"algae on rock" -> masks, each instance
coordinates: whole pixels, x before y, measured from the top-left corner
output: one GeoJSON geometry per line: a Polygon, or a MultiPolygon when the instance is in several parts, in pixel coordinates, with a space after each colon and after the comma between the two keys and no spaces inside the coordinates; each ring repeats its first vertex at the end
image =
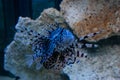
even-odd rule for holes
{"type": "MultiPolygon", "coordinates": [[[[60,73],[56,74],[43,68],[39,70],[36,70],[36,69],[35,65],[33,65],[29,68],[26,64],[26,57],[24,56],[28,55],[33,54],[33,52],[31,48],[30,41],[29,39],[33,37],[32,36],[28,36],[24,33],[18,31],[15,33],[14,40],[9,44],[5,50],[5,63],[4,61],[5,65],[4,67],[7,71],[8,70],[17,76],[18,76],[22,79],[20,80],[57,80],[55,79],[59,80],[63,80],[61,76],[60,77],[60,73]]],[[[41,34],[42,35],[48,35],[48,33],[46,33],[46,30],[49,30],[49,27],[45,26],[45,24],[50,23],[54,23],[54,22],[56,15],[58,20],[59,18],[59,17],[63,20],[65,20],[61,18],[60,14],[56,9],[50,8],[51,9],[47,9],[44,11],[43,12],[41,16],[35,20],[33,20],[27,17],[26,18],[20,17],[19,18],[18,22],[15,27],[17,29],[15,30],[20,30],[22,25],[22,27],[25,27],[30,28],[30,29],[35,31],[41,34]],[[46,13],[47,11],[51,11],[51,14],[46,13]],[[52,18],[51,16],[52,14],[52,18]]]]}
{"type": "Polygon", "coordinates": [[[98,41],[102,39],[104,39],[110,37],[114,35],[120,35],[120,0],[63,0],[63,1],[60,6],[61,6],[61,12],[63,15],[65,19],[68,23],[72,29],[75,34],[79,37],[84,36],[90,33],[96,32],[102,30],[104,30],[101,34],[97,35],[94,37],[90,39],[86,39],[89,41],[98,41]]]}
{"type": "MultiPolygon", "coordinates": [[[[49,29],[46,25],[45,27],[44,24],[57,22],[64,27],[66,27],[66,22],[68,23],[70,27],[77,36],[80,37],[86,35],[90,33],[96,32],[104,28],[105,32],[87,41],[98,41],[105,38],[108,38],[113,35],[120,35],[120,7],[119,0],[107,0],[109,1],[101,0],[73,0],[64,0],[61,4],[61,10],[60,12],[55,9],[51,8],[44,10],[40,16],[36,20],[32,20],[32,19],[25,17],[27,18],[20,17],[16,26],[17,31],[18,30],[23,26],[29,28],[38,32],[42,35],[48,35],[44,29],[50,30],[49,29]]],[[[64,68],[63,72],[67,74],[70,78],[70,80],[120,80],[120,44],[111,44],[107,45],[100,43],[104,46],[100,46],[100,48],[96,49],[96,52],[89,52],[88,54],[89,58],[87,59],[81,59],[81,62],[78,64],[73,64],[72,66],[68,66],[64,68]]],[[[32,54],[33,54],[32,50],[31,49],[29,37],[31,37],[32,36],[27,36],[21,32],[17,32],[14,37],[14,39],[7,47],[5,51],[5,69],[10,71],[14,74],[18,76],[20,76],[21,80],[64,80],[60,77],[60,73],[56,74],[43,68],[42,69],[38,71],[35,69],[35,65],[32,65],[32,67],[28,68],[25,62],[25,55],[32,54]]],[[[119,38],[115,40],[120,40],[120,38],[119,38]]]]}

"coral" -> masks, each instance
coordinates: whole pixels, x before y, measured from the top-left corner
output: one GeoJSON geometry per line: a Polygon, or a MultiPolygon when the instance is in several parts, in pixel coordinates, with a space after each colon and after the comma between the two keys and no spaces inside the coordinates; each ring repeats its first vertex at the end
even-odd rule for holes
{"type": "Polygon", "coordinates": [[[34,54],[30,55],[26,55],[26,62],[29,67],[35,62],[36,62],[36,70],[41,69],[42,66],[46,68],[47,67],[48,67],[50,68],[48,69],[54,68],[54,72],[56,70],[58,71],[64,68],[65,66],[63,65],[67,65],[74,64],[75,61],[76,63],[76,58],[79,57],[83,57],[84,53],[84,51],[82,54],[81,50],[73,51],[77,48],[90,47],[88,48],[95,47],[95,45],[94,44],[84,43],[86,42],[82,43],[86,38],[92,37],[102,32],[91,33],[85,36],[81,37],[79,38],[81,39],[77,39],[69,29],[62,28],[58,23],[52,24],[46,24],[48,23],[42,25],[42,26],[50,28],[49,27],[53,30],[45,30],[44,28],[41,30],[39,31],[46,31],[43,33],[48,33],[48,35],[42,35],[39,33],[31,29],[28,28],[30,27],[20,26],[16,25],[17,32],[22,34],[26,36],[27,39],[25,40],[29,41],[29,46],[30,44],[32,48],[31,48],[34,54]],[[51,65],[55,64],[54,65],[53,67],[49,66],[49,64],[51,65]],[[56,29],[53,28],[56,26],[56,29]],[[52,60],[54,60],[54,64],[53,62],[52,60]],[[45,62],[45,66],[43,65],[45,62]],[[47,64],[46,62],[47,60],[47,64]]]}
{"type": "Polygon", "coordinates": [[[96,0],[63,0],[63,1],[60,6],[61,6],[61,11],[64,17],[74,32],[78,37],[84,36],[92,32],[96,32],[100,30],[104,30],[104,32],[100,34],[95,36],[95,37],[88,39],[88,41],[97,41],[102,39],[107,38],[114,35],[120,35],[120,9],[119,0],[113,1],[115,0],[104,1],[106,0],[98,0],[100,1],[96,0]]]}
{"type": "Polygon", "coordinates": [[[85,58],[80,58],[81,63],[77,64],[76,63],[70,66],[65,67],[64,69],[64,73],[65,73],[69,76],[70,80],[119,80],[120,78],[120,57],[119,59],[120,53],[120,42],[119,44],[120,39],[119,37],[117,38],[111,37],[117,35],[118,37],[120,34],[120,9],[119,0],[113,1],[115,0],[63,0],[63,1],[60,6],[61,6],[61,12],[72,30],[73,30],[74,34],[78,36],[80,38],[81,36],[85,36],[87,34],[100,31],[100,30],[104,30],[103,31],[102,33],[97,35],[94,37],[85,40],[92,41],[99,41],[99,40],[107,38],[105,42],[105,40],[101,40],[104,41],[99,44],[104,46],[100,46],[98,49],[90,51],[88,49],[88,57],[90,58],[83,59],[85,58]],[[111,44],[113,43],[111,42],[117,42],[118,40],[118,43],[111,44]],[[113,41],[109,41],[109,36],[110,38],[111,36],[110,40],[115,40],[113,41]],[[107,46],[106,44],[107,42],[107,46]]]}
{"type": "MultiPolygon", "coordinates": [[[[63,1],[61,5],[61,10],[62,14],[58,11],[56,9],[50,8],[43,11],[40,16],[35,20],[25,17],[27,18],[20,17],[16,26],[15,25],[16,30],[17,30],[15,34],[14,39],[7,47],[5,50],[5,69],[10,71],[14,74],[18,76],[23,80],[33,80],[33,79],[37,80],[41,79],[42,80],[62,80],[62,77],[60,77],[60,71],[62,71],[70,77],[70,80],[99,80],[108,80],[112,79],[115,80],[120,79],[119,77],[120,73],[119,74],[120,69],[119,64],[120,60],[119,58],[120,54],[120,49],[119,44],[113,44],[113,46],[102,43],[99,43],[104,45],[97,49],[98,45],[89,43],[88,44],[86,40],[91,41],[97,41],[106,38],[108,38],[113,35],[119,35],[120,30],[119,9],[120,6],[118,5],[119,0],[115,1],[111,0],[106,1],[100,0],[90,0],[92,1],[86,0],[63,0],[63,1]],[[88,52],[90,51],[85,49],[88,48],[93,48],[91,47],[95,48],[96,52],[88,52]],[[27,62],[29,65],[26,64],[26,57],[29,57],[27,62]],[[36,67],[40,68],[40,70],[36,70],[36,67]],[[37,66],[37,63],[41,63],[39,64],[37,66]],[[106,6],[104,5],[107,4],[106,6]],[[57,22],[57,27],[56,25],[57,22]],[[69,42],[72,41],[71,43],[69,42]],[[83,57],[85,58],[80,58],[83,57]]],[[[119,37],[118,40],[120,40],[119,37]]]]}
{"type": "Polygon", "coordinates": [[[70,80],[120,80],[120,57],[119,59],[120,53],[120,45],[113,44],[115,45],[113,46],[105,46],[104,44],[104,47],[97,50],[95,53],[93,50],[91,54],[89,51],[89,56],[91,56],[91,57],[87,59],[82,59],[81,57],[81,62],[78,64],[73,64],[70,68],[70,66],[65,67],[64,69],[64,73],[65,73],[69,76],[70,80]]]}
{"type": "MultiPolygon", "coordinates": [[[[31,45],[33,37],[34,36],[30,35],[32,33],[28,33],[24,31],[23,30],[27,28],[27,29],[32,30],[36,33],[39,33],[42,37],[42,35],[46,36],[48,35],[48,31],[47,33],[46,30],[50,30],[48,25],[45,25],[45,23],[48,24],[46,23],[51,23],[52,25],[52,22],[48,22],[50,21],[48,20],[52,18],[48,16],[50,15],[44,14],[47,16],[43,17],[45,16],[39,16],[42,18],[38,18],[35,20],[33,20],[27,17],[26,18],[20,17],[18,21],[18,22],[15,27],[17,31],[15,34],[14,39],[7,47],[5,50],[5,63],[4,61],[5,65],[4,67],[7,71],[8,70],[17,76],[18,76],[22,79],[20,80],[35,80],[33,79],[37,80],[41,79],[42,80],[54,80],[58,79],[59,80],[63,80],[59,73],[56,74],[52,72],[47,70],[46,70],[43,66],[41,70],[36,70],[36,67],[34,63],[30,68],[29,68],[26,63],[26,55],[32,55],[33,53],[32,48],[31,50],[32,46],[31,45]],[[47,20],[43,21],[45,20],[41,20],[45,18],[47,20]]],[[[57,10],[56,10],[52,8],[51,7],[51,11],[57,12],[57,10]]],[[[59,13],[55,13],[53,14],[59,15],[59,13]]],[[[52,16],[52,17],[54,21],[54,16],[52,16]]]]}
{"type": "MultiPolygon", "coordinates": [[[[60,73],[65,66],[67,65],[74,64],[74,63],[79,61],[80,60],[76,58],[84,57],[88,57],[85,55],[85,51],[80,48],[82,48],[85,47],[95,47],[95,45],[94,44],[82,43],[86,38],[92,37],[100,33],[101,32],[91,33],[82,37],[79,38],[81,39],[76,38],[72,32],[68,29],[68,26],[64,20],[63,18],[62,21],[63,19],[62,23],[55,19],[57,18],[53,16],[51,18],[51,16],[53,13],[51,15],[49,14],[46,15],[46,17],[44,15],[47,10],[42,13],[43,14],[39,18],[35,20],[31,20],[30,18],[24,18],[20,17],[16,26],[15,27],[17,31],[15,34],[14,40],[11,43],[6,49],[5,59],[7,60],[4,62],[9,64],[5,64],[5,68],[8,69],[10,69],[6,67],[7,65],[12,66],[8,63],[10,63],[9,56],[12,55],[13,57],[12,59],[20,64],[15,64],[15,68],[17,66],[21,66],[22,69],[22,66],[29,69],[36,69],[32,71],[44,68],[51,70],[52,70],[55,72],[60,73]],[[63,23],[64,24],[67,26],[67,27],[64,27],[63,23]],[[17,61],[15,60],[17,59],[15,58],[20,59],[17,61]],[[23,47],[20,49],[21,46],[25,46],[23,47]],[[46,18],[47,17],[48,17],[47,20],[45,20],[46,18]],[[81,49],[75,49],[78,48],[79,48],[81,49]],[[45,18],[45,19],[43,18],[44,16],[45,18]],[[20,63],[19,61],[20,60],[20,63]]],[[[55,10],[53,10],[54,12],[55,15],[55,10]]],[[[50,10],[49,8],[48,11],[50,10]]],[[[59,17],[61,17],[60,15],[59,17]]],[[[51,10],[52,12],[52,9],[51,10]]],[[[13,63],[14,65],[14,62],[13,63]]]]}

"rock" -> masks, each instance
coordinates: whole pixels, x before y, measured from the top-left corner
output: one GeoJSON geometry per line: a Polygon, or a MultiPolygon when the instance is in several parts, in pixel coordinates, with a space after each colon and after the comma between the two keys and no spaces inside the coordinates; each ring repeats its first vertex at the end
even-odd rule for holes
{"type": "Polygon", "coordinates": [[[120,56],[119,58],[120,54],[120,47],[119,45],[116,45],[112,46],[106,46],[103,48],[101,48],[95,52],[89,53],[90,56],[89,59],[85,60],[80,60],[82,61],[78,64],[75,64],[71,66],[73,67],[68,66],[65,68],[64,69],[64,73],[65,73],[69,76],[70,80],[120,80],[120,56]]]}
{"type": "Polygon", "coordinates": [[[52,23],[56,22],[60,24],[61,22],[61,24],[65,23],[65,20],[60,12],[55,9],[51,8],[49,8],[47,9],[42,12],[40,17],[38,17],[38,20],[44,21],[45,22],[52,23]]]}
{"type": "MultiPolygon", "coordinates": [[[[36,66],[34,65],[33,65],[29,68],[26,63],[26,57],[24,56],[28,55],[33,54],[30,43],[30,38],[32,38],[32,36],[28,36],[27,34],[22,31],[20,31],[22,27],[23,28],[27,28],[35,31],[41,34],[42,35],[48,35],[48,33],[46,33],[46,30],[48,30],[51,28],[45,25],[48,23],[53,23],[56,16],[57,16],[57,19],[59,19],[60,15],[58,11],[52,8],[51,8],[49,9],[48,9],[44,11],[43,12],[41,16],[35,20],[33,20],[27,17],[26,18],[20,17],[18,21],[18,22],[15,27],[17,31],[15,34],[14,39],[7,47],[5,50],[5,63],[4,61],[5,65],[4,68],[7,70],[20,77],[20,80],[57,80],[55,79],[59,80],[63,80],[63,78],[62,78],[60,73],[57,73],[57,74],[51,71],[49,71],[44,68],[43,68],[40,70],[36,70],[36,66]],[[46,13],[49,11],[51,11],[50,13],[46,13]]],[[[60,18],[63,19],[60,21],[64,20],[64,19],[60,18]]],[[[61,22],[63,23],[65,21],[61,22]]]]}
{"type": "Polygon", "coordinates": [[[119,8],[120,6],[118,5],[119,0],[114,1],[110,0],[106,1],[102,0],[91,0],[93,1],[87,0],[63,0],[63,1],[61,5],[61,10],[62,14],[58,11],[52,8],[47,9],[43,11],[41,15],[35,20],[33,20],[27,17],[26,18],[20,17],[17,24],[15,28],[16,28],[17,32],[15,33],[14,40],[9,44],[5,50],[5,69],[8,70],[17,76],[18,76],[23,80],[63,80],[63,76],[67,79],[74,80],[120,80],[120,51],[120,46],[119,42],[120,40],[120,36],[116,39],[112,38],[112,40],[118,41],[117,45],[116,43],[110,44],[110,41],[107,39],[102,41],[108,44],[107,46],[105,43],[97,42],[101,45],[98,49],[92,50],[94,51],[84,49],[80,49],[80,51],[84,51],[88,53],[88,58],[80,58],[80,63],[76,63],[68,66],[63,69],[63,73],[66,74],[61,76],[61,73],[56,73],[52,71],[46,70],[43,66],[40,70],[36,70],[36,67],[34,63],[30,68],[26,64],[26,57],[24,56],[28,55],[33,54],[30,43],[31,43],[32,36],[31,35],[27,35],[21,31],[19,31],[23,28],[27,28],[46,36],[48,35],[47,29],[48,31],[51,28],[46,25],[49,24],[58,22],[62,27],[66,28],[69,26],[66,24],[66,20],[67,21],[74,33],[79,37],[95,32],[102,30],[104,31],[100,34],[94,37],[95,38],[88,39],[88,41],[97,41],[105,38],[109,38],[110,36],[115,35],[119,35],[120,31],[120,18],[119,20],[120,14],[119,15],[120,10],[119,8]]]}
{"type": "Polygon", "coordinates": [[[61,6],[61,12],[63,15],[66,21],[70,26],[70,27],[78,38],[79,37],[84,36],[90,33],[97,32],[98,32],[101,30],[103,30],[104,31],[100,34],[94,37],[86,40],[91,41],[99,41],[98,43],[103,46],[99,46],[99,48],[94,50],[87,50],[88,52],[88,59],[79,59],[81,60],[79,64],[77,63],[74,64],[70,66],[65,67],[63,71],[69,76],[70,80],[120,80],[120,41],[120,36],[119,38],[120,32],[120,0],[115,0],[117,1],[111,0],[70,0],[63,0],[63,1],[60,6],[61,6]],[[117,37],[115,38],[110,36],[118,36],[118,39],[117,37]],[[109,39],[106,39],[110,37],[111,37],[109,41],[109,39]],[[101,39],[105,39],[101,41],[101,39]],[[118,43],[113,43],[116,42],[118,43]]]}
{"type": "Polygon", "coordinates": [[[3,80],[14,80],[14,79],[7,77],[0,76],[0,79],[3,80]]]}
{"type": "Polygon", "coordinates": [[[114,35],[120,35],[120,2],[119,0],[113,1],[115,0],[106,0],[108,1],[104,0],[63,0],[63,1],[60,6],[61,6],[61,12],[63,15],[65,19],[68,23],[74,32],[78,37],[84,36],[90,33],[97,32],[101,30],[105,30],[102,33],[90,39],[87,40],[90,41],[97,41],[102,39],[107,38],[114,35]]]}

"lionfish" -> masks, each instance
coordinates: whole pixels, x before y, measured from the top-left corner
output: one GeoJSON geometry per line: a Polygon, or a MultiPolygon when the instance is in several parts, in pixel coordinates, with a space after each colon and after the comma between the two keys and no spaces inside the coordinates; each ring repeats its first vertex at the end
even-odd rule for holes
{"type": "Polygon", "coordinates": [[[45,68],[50,70],[50,69],[59,71],[59,70],[63,69],[66,65],[74,64],[75,62],[79,62],[78,58],[83,57],[87,57],[86,53],[85,53],[80,50],[76,50],[76,48],[81,49],[87,47],[85,48],[97,47],[97,45],[95,44],[91,44],[84,42],[86,39],[87,38],[93,37],[94,36],[100,33],[101,33],[101,31],[93,33],[91,33],[85,36],[78,38],[73,34],[71,30],[61,27],[58,23],[57,23],[53,24],[51,24],[45,25],[51,28],[53,30],[49,31],[51,30],[46,30],[49,34],[48,36],[44,36],[37,32],[27,28],[23,26],[22,25],[22,29],[19,31],[22,32],[26,33],[30,36],[32,36],[31,43],[30,43],[32,47],[32,51],[35,53],[32,55],[26,55],[27,59],[27,64],[29,67],[34,63],[36,63],[36,69],[40,69],[41,67],[45,67],[45,68]],[[54,30],[53,26],[56,27],[54,30]]]}

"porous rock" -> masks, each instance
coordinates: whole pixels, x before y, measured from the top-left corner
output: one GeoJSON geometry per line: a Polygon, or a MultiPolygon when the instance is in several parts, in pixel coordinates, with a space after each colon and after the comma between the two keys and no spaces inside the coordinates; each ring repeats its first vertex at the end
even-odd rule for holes
{"type": "Polygon", "coordinates": [[[103,46],[105,47],[98,49],[95,53],[93,50],[90,54],[89,52],[89,59],[85,59],[84,61],[83,58],[79,64],[73,64],[70,68],[70,66],[65,67],[64,69],[64,73],[65,73],[69,76],[70,80],[120,80],[120,45],[116,45],[112,46],[108,45],[110,46],[103,46]]]}
{"type": "Polygon", "coordinates": [[[61,6],[61,11],[65,19],[68,23],[74,32],[78,37],[84,36],[90,33],[96,32],[100,32],[98,31],[102,30],[104,31],[100,34],[94,37],[95,38],[88,39],[88,41],[97,41],[102,39],[107,38],[114,35],[120,35],[120,0],[63,0],[63,1],[60,6],[61,6]]]}
{"type": "Polygon", "coordinates": [[[101,29],[103,32],[99,34],[92,38],[86,40],[91,41],[99,41],[100,39],[100,45],[104,45],[103,46],[99,46],[99,48],[94,50],[87,50],[88,52],[88,59],[79,59],[81,60],[79,64],[77,63],[74,64],[70,66],[65,67],[64,69],[64,73],[65,73],[69,76],[70,80],[120,80],[120,39],[119,34],[120,36],[120,0],[63,0],[63,1],[60,6],[61,6],[61,11],[66,21],[69,25],[75,34],[79,37],[84,36],[90,33],[97,32],[99,32],[101,29]],[[111,40],[115,40],[112,42],[117,42],[118,40],[118,43],[115,43],[111,44],[111,41],[109,41],[109,39],[103,40],[103,43],[101,43],[101,39],[110,38],[108,37],[111,37],[110,39],[111,40]],[[110,36],[119,36],[116,38],[110,36]]]}
{"type": "MultiPolygon", "coordinates": [[[[48,35],[48,33],[46,33],[46,30],[49,30],[49,27],[45,26],[42,25],[49,23],[53,23],[56,16],[56,15],[60,15],[58,11],[55,9],[51,8],[49,9],[44,10],[41,16],[35,20],[33,20],[27,17],[23,18],[25,17],[19,17],[18,23],[17,23],[15,27],[17,31],[15,34],[14,39],[7,47],[5,50],[5,63],[4,61],[5,65],[4,68],[9,71],[13,73],[15,75],[20,77],[20,80],[62,80],[61,75],[60,77],[60,73],[57,73],[57,74],[51,71],[45,70],[47,69],[41,68],[40,70],[36,70],[36,66],[34,64],[30,67],[27,66],[26,61],[26,56],[29,55],[33,54],[30,43],[30,40],[29,40],[31,36],[26,36],[26,34],[18,31],[21,29],[21,25],[23,27],[30,28],[30,29],[35,31],[41,34],[42,35],[48,35]],[[45,13],[48,11],[51,11],[51,14],[45,13]],[[53,16],[51,18],[50,14],[51,15],[53,16]],[[52,15],[53,14],[55,15],[52,15]]],[[[59,19],[59,17],[56,18],[59,19]]]]}
{"type": "MultiPolygon", "coordinates": [[[[114,16],[110,11],[109,16],[112,16],[113,20],[113,22],[112,21],[107,15],[107,13],[106,12],[103,16],[101,15],[101,18],[98,17],[99,10],[103,8],[102,2],[105,2],[102,0],[91,0],[94,2],[92,2],[89,0],[63,0],[62,4],[61,5],[61,12],[63,13],[64,17],[64,18],[62,16],[58,11],[52,8],[43,11],[43,12],[40,17],[39,17],[35,20],[33,20],[29,18],[25,17],[27,18],[20,17],[16,26],[16,29],[20,30],[18,29],[22,28],[19,26],[22,26],[27,27],[40,33],[43,35],[47,35],[48,34],[44,31],[49,28],[41,25],[48,23],[52,23],[57,22],[61,24],[61,25],[65,25],[65,19],[66,20],[74,32],[78,37],[85,35],[92,32],[92,33],[98,31],[102,29],[106,30],[104,31],[108,30],[108,32],[104,32],[104,36],[103,33],[97,36],[96,37],[98,38],[92,38],[92,41],[96,41],[105,38],[109,38],[107,37],[116,34],[114,35],[119,35],[119,27],[120,22],[119,17],[118,17],[114,18],[114,16]],[[90,18],[90,22],[85,22],[84,19],[87,18],[88,20],[88,13],[93,13],[93,11],[96,15],[93,16],[89,15],[93,18],[90,18]],[[84,13],[83,7],[84,8],[85,6],[85,11],[87,6],[91,9],[84,13]],[[87,23],[92,26],[89,26],[83,27],[83,25],[87,25],[87,23]],[[113,24],[111,26],[107,26],[108,22],[109,23],[113,24]],[[94,22],[98,20],[96,19],[100,19],[100,21],[101,22],[94,22]],[[107,24],[102,24],[105,20],[107,24]],[[114,21],[115,18],[116,19],[117,18],[117,21],[114,21]],[[95,12],[92,7],[93,6],[95,10],[95,12]],[[81,14],[77,15],[75,15],[79,13],[81,14]],[[90,5],[91,2],[92,6],[90,5]],[[99,3],[99,5],[96,4],[99,3]],[[82,7],[77,7],[80,6],[82,7]],[[77,10],[80,9],[79,11],[77,10]],[[95,21],[94,19],[95,16],[95,21]],[[92,24],[95,23],[97,24],[92,24]],[[89,2],[89,6],[88,4],[89,2]],[[103,18],[103,22],[102,20],[103,18]]],[[[92,52],[88,54],[88,59],[79,59],[81,60],[79,64],[78,63],[71,65],[73,66],[68,66],[63,69],[64,73],[68,75],[70,79],[71,80],[120,80],[120,57],[119,59],[120,53],[120,48],[119,44],[113,44],[115,45],[102,46],[101,48],[97,49],[96,48],[96,52],[92,52]]],[[[17,76],[20,76],[21,80],[63,80],[60,76],[59,72],[58,74],[57,74],[47,70],[43,68],[41,70],[37,70],[35,69],[35,65],[32,65],[29,69],[25,62],[25,55],[33,54],[31,47],[29,44],[30,42],[28,38],[30,37],[24,35],[24,34],[16,32],[14,39],[7,47],[5,51],[5,69],[8,70],[17,76]]],[[[119,8],[117,8],[117,10],[115,6],[116,13],[116,15],[120,16],[119,15],[119,8]]],[[[108,6],[112,6],[111,0],[107,0],[111,2],[108,6]]],[[[119,6],[117,3],[118,0],[116,0],[116,3],[115,3],[117,7],[119,6]]],[[[99,14],[103,14],[103,12],[102,12],[99,14]]],[[[105,10],[107,11],[107,7],[105,10]]]]}

